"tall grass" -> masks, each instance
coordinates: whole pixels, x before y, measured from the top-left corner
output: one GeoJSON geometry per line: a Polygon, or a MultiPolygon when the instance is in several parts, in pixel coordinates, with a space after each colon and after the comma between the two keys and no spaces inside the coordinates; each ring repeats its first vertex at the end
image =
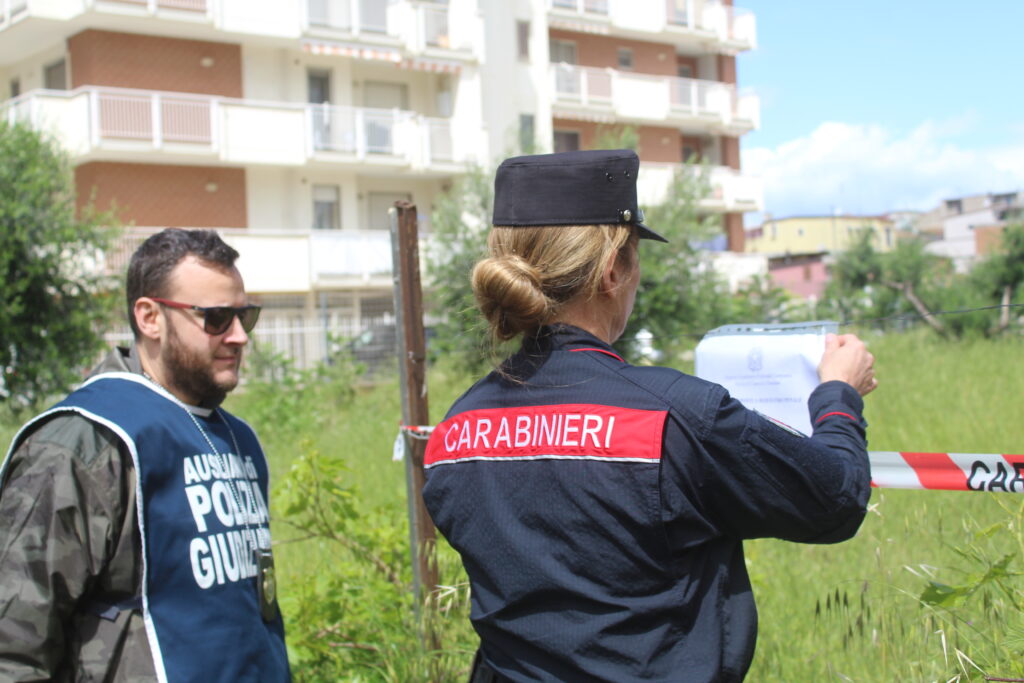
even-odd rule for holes
{"type": "MultiPolygon", "coordinates": [[[[949,681],[982,679],[982,671],[993,677],[1024,677],[1024,610],[984,575],[1010,553],[1010,572],[1021,572],[1021,499],[1017,494],[886,490],[874,490],[869,513],[856,539],[840,545],[817,547],[763,540],[747,544],[748,564],[759,606],[762,625],[751,680],[949,681]],[[978,589],[948,609],[920,600],[930,582],[967,586],[974,576],[978,589]]],[[[865,399],[871,450],[888,450],[982,453],[1024,453],[1024,424],[1019,403],[1024,372],[1024,346],[1019,339],[989,340],[977,339],[950,343],[919,333],[874,337],[864,334],[875,356],[880,387],[865,399]]],[[[1021,586],[1020,575],[1007,578],[1021,586]]]]}
{"type": "MultiPolygon", "coordinates": [[[[1024,593],[1021,589],[1021,555],[1024,551],[1024,495],[992,493],[875,490],[864,525],[855,540],[833,546],[806,546],[764,539],[747,544],[747,561],[760,611],[759,639],[750,681],[929,681],[980,680],[983,675],[1024,679],[1024,593]]],[[[404,465],[390,459],[400,420],[398,381],[352,391],[339,385],[352,382],[351,368],[340,366],[325,376],[270,386],[269,392],[251,388],[230,398],[228,408],[250,421],[260,434],[271,463],[274,523],[280,592],[294,669],[298,681],[464,681],[476,640],[469,624],[465,578],[455,554],[441,541],[442,614],[437,623],[441,650],[425,647],[411,596],[404,465]],[[310,533],[314,520],[323,533],[310,533]]],[[[880,388],[865,399],[871,450],[1024,453],[1019,387],[1024,376],[1024,344],[1020,339],[941,341],[923,332],[879,336],[863,331],[876,358],[880,388]]],[[[430,413],[435,423],[473,379],[444,362],[430,371],[430,413]]]]}

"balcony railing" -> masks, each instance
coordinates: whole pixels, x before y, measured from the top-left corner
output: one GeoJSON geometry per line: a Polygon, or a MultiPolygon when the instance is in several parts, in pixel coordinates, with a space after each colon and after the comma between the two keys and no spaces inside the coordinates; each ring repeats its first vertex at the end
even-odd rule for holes
{"type": "Polygon", "coordinates": [[[452,48],[449,25],[448,7],[429,7],[423,6],[422,11],[425,43],[430,47],[452,48]]]}
{"type": "Polygon", "coordinates": [[[390,275],[392,268],[392,251],[389,231],[377,230],[313,230],[308,235],[312,272],[312,276],[318,279],[328,277],[355,277],[367,279],[375,275],[390,275]]]}
{"type": "Polygon", "coordinates": [[[364,32],[385,34],[389,32],[387,17],[387,3],[379,0],[307,0],[307,16],[310,25],[331,28],[355,33],[364,32]]]}
{"type": "Polygon", "coordinates": [[[0,0],[0,27],[4,27],[10,24],[13,20],[18,18],[28,10],[28,0],[0,0]]]}
{"type": "Polygon", "coordinates": [[[712,117],[725,124],[757,127],[759,120],[759,105],[755,95],[738,96],[734,85],[723,82],[642,74],[564,64],[551,66],[552,84],[556,103],[590,108],[605,109],[626,117],[657,119],[712,117]]]}
{"type": "Polygon", "coordinates": [[[168,9],[198,12],[205,13],[208,9],[208,0],[92,0],[94,2],[98,1],[109,4],[120,4],[140,6],[146,7],[150,12],[154,12],[158,9],[168,9]]]}
{"type": "Polygon", "coordinates": [[[663,5],[620,2],[610,6],[608,0],[548,0],[548,6],[556,15],[575,14],[582,18],[598,16],[608,17],[601,22],[610,22],[612,27],[620,26],[628,30],[642,29],[654,32],[680,28],[701,33],[705,37],[711,33],[721,41],[733,43],[732,49],[743,49],[754,47],[756,43],[756,24],[754,15],[750,11],[726,5],[720,0],[665,0],[663,5]]]}
{"type": "MultiPolygon", "coordinates": [[[[736,211],[743,212],[763,209],[763,185],[759,178],[747,176],[731,168],[723,166],[715,166],[701,167],[692,168],[691,172],[703,174],[708,184],[708,194],[700,200],[701,207],[710,211],[736,211]]],[[[657,204],[663,202],[671,186],[676,172],[679,168],[679,164],[642,162],[638,178],[638,195],[642,204],[657,204]]]]}
{"type": "Polygon", "coordinates": [[[552,6],[556,8],[567,9],[582,13],[590,13],[607,15],[609,10],[608,5],[608,0],[551,0],[552,6]]]}
{"type": "Polygon", "coordinates": [[[354,157],[337,161],[356,161],[423,168],[435,164],[459,163],[477,158],[480,149],[469,131],[456,141],[450,119],[428,118],[411,111],[279,102],[263,102],[180,93],[85,87],[70,91],[36,90],[0,104],[0,118],[12,121],[24,121],[37,128],[52,132],[73,157],[102,154],[106,149],[144,154],[155,150],[174,155],[216,157],[229,162],[300,166],[313,156],[326,152],[354,157]]]}
{"type": "Polygon", "coordinates": [[[208,145],[213,144],[213,110],[217,103],[213,99],[156,93],[146,94],[123,94],[111,92],[93,91],[91,97],[96,123],[96,134],[103,139],[149,140],[158,148],[165,142],[175,142],[208,145]]]}
{"type": "Polygon", "coordinates": [[[666,0],[666,22],[670,25],[687,27],[691,26],[694,17],[693,0],[666,0]]]}
{"type": "Polygon", "coordinates": [[[410,117],[409,113],[396,110],[376,109],[326,105],[309,105],[308,109],[314,149],[318,150],[354,154],[361,156],[368,154],[385,155],[396,155],[395,137],[396,128],[410,117]]]}

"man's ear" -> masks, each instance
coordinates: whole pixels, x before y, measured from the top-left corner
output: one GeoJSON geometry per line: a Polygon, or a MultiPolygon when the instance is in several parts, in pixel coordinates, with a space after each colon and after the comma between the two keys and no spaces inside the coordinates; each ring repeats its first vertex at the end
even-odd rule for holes
{"type": "Polygon", "coordinates": [[[147,297],[141,297],[134,303],[133,312],[136,324],[142,336],[154,340],[161,340],[163,336],[164,320],[158,303],[147,297]]]}

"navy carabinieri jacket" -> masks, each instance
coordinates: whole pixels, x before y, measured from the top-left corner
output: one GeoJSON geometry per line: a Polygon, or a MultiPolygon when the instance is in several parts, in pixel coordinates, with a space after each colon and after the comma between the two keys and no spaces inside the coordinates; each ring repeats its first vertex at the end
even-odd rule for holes
{"type": "Polygon", "coordinates": [[[808,438],[741,406],[724,388],[668,368],[630,366],[608,345],[580,329],[562,325],[544,328],[502,367],[475,384],[457,401],[427,443],[425,501],[436,526],[461,555],[471,583],[471,616],[486,664],[513,681],[739,681],[749,668],[756,638],[756,611],[743,556],[742,539],[768,537],[811,543],[832,543],[852,537],[863,519],[871,489],[861,397],[845,382],[828,382],[818,387],[808,401],[815,432],[808,438]]]}

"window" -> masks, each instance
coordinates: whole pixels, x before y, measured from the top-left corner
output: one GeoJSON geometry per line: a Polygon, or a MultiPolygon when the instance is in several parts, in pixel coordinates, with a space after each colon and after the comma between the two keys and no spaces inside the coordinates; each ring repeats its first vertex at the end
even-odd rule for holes
{"type": "Polygon", "coordinates": [[[690,64],[677,64],[677,76],[683,78],[693,78],[693,70],[690,64]]]}
{"type": "Polygon", "coordinates": [[[633,70],[633,51],[629,48],[618,48],[618,68],[624,70],[633,70]]]}
{"type": "Polygon", "coordinates": [[[529,51],[530,21],[517,21],[517,52],[519,60],[524,61],[528,61],[530,56],[529,51]]]}
{"type": "Polygon", "coordinates": [[[553,40],[550,41],[549,49],[550,51],[550,62],[554,64],[561,63],[572,64],[576,64],[576,46],[574,42],[561,40],[553,40]]]}
{"type": "Polygon", "coordinates": [[[947,200],[945,201],[947,212],[957,214],[961,214],[963,210],[962,207],[962,201],[958,199],[954,200],[947,200]]]}
{"type": "Polygon", "coordinates": [[[340,229],[340,194],[338,186],[326,185],[313,185],[313,230],[335,230],[340,229]]]}
{"type": "Polygon", "coordinates": [[[682,162],[700,161],[700,150],[692,143],[684,142],[682,146],[682,162]]]}
{"type": "Polygon", "coordinates": [[[63,90],[67,89],[66,76],[66,63],[64,59],[59,60],[59,61],[44,67],[44,88],[52,90],[63,90]]]}
{"type": "Polygon", "coordinates": [[[21,94],[21,90],[20,81],[17,77],[13,79],[12,78],[9,85],[10,89],[10,98],[16,98],[21,94]]]}
{"type": "Polygon", "coordinates": [[[308,93],[308,102],[314,104],[324,104],[329,103],[331,99],[330,88],[330,72],[319,70],[310,70],[307,75],[308,93]]]}
{"type": "Polygon", "coordinates": [[[573,151],[578,151],[580,148],[580,133],[577,131],[559,131],[555,130],[553,136],[554,153],[573,151]]]}
{"type": "Polygon", "coordinates": [[[530,154],[534,152],[535,118],[533,114],[525,113],[520,115],[519,138],[520,151],[524,154],[530,154]]]}

